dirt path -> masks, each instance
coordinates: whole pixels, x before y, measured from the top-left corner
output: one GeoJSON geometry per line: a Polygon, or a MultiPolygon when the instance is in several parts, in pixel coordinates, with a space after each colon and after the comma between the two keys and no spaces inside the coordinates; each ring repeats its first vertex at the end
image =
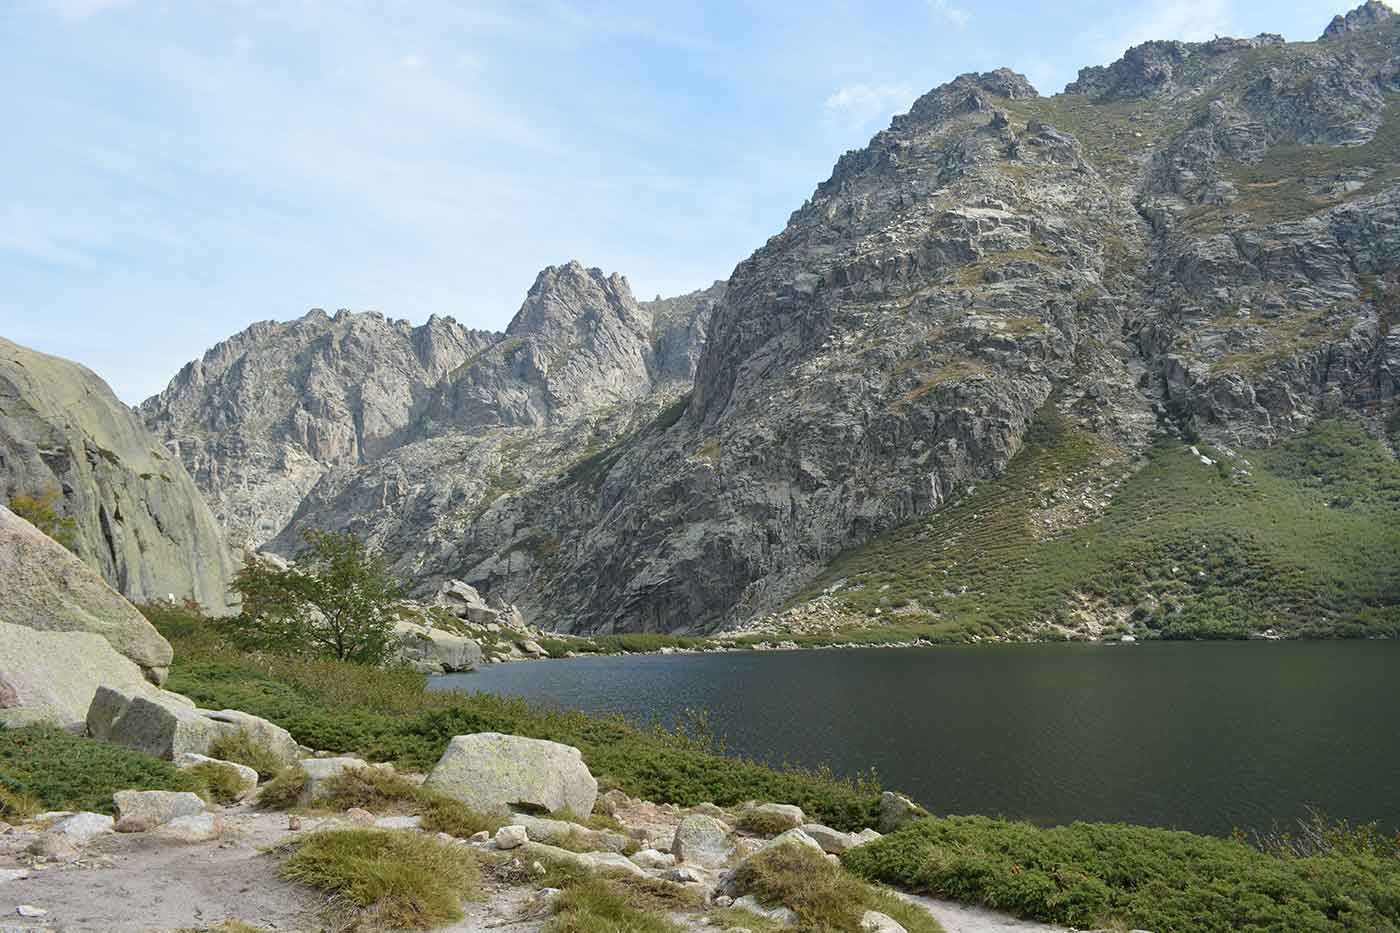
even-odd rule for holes
{"type": "Polygon", "coordinates": [[[921,907],[939,921],[946,933],[1071,933],[1069,928],[1016,918],[981,907],[964,905],[953,902],[899,893],[899,897],[921,907]]]}

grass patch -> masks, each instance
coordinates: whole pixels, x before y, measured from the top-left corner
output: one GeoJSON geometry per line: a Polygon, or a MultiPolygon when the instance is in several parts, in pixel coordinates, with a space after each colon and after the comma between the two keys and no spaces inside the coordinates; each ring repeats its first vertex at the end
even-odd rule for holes
{"type": "Polygon", "coordinates": [[[414,831],[392,831],[349,829],[313,833],[304,839],[280,869],[283,877],[331,894],[330,910],[358,921],[394,929],[412,929],[430,927],[458,921],[463,915],[461,901],[479,896],[478,871],[474,858],[460,846],[439,841],[434,836],[414,831]]]}
{"type": "Polygon", "coordinates": [[[325,794],[316,801],[316,807],[343,811],[356,807],[381,815],[388,813],[416,814],[422,817],[422,829],[432,832],[444,832],[457,837],[466,838],[481,830],[493,832],[508,821],[506,814],[486,814],[475,810],[464,803],[439,792],[422,788],[390,771],[373,768],[349,768],[325,782],[325,794]]]}
{"type": "Polygon", "coordinates": [[[33,794],[17,791],[0,782],[0,819],[10,822],[22,822],[31,818],[44,810],[43,801],[33,794]]]}
{"type": "Polygon", "coordinates": [[[0,808],[14,807],[17,816],[37,800],[45,810],[91,811],[110,815],[113,811],[112,793],[123,789],[186,791],[208,795],[208,789],[201,780],[167,762],[121,746],[97,742],[53,727],[36,725],[13,729],[0,729],[0,788],[6,794],[0,808]]]}
{"type": "Polygon", "coordinates": [[[796,914],[795,930],[799,933],[834,933],[861,929],[861,918],[866,910],[900,910],[903,925],[911,933],[937,933],[941,928],[932,918],[920,911],[895,908],[890,904],[893,898],[879,896],[870,886],[828,861],[823,854],[801,845],[789,844],[771,848],[745,861],[736,869],[735,882],[740,890],[753,896],[765,907],[786,906],[796,914]]]}
{"type": "Polygon", "coordinates": [[[1400,922],[1400,861],[1370,853],[1322,858],[1279,859],[1238,842],[1180,832],[1122,825],[1080,823],[1047,829],[984,817],[927,818],[841,856],[844,865],[862,877],[965,902],[980,903],[1027,918],[1085,927],[1143,928],[1158,931],[1263,931],[1267,930],[1392,929],[1400,922]]]}
{"type": "Polygon", "coordinates": [[[298,763],[285,767],[269,781],[262,785],[258,793],[256,803],[258,807],[264,809],[283,810],[292,808],[297,804],[309,778],[305,770],[298,763]]]}
{"type": "Polygon", "coordinates": [[[1218,463],[1205,465],[1179,441],[1163,440],[1150,451],[1145,466],[1124,482],[1097,520],[1055,532],[1033,520],[1037,512],[1055,504],[1058,489],[1090,475],[1104,453],[1097,441],[1048,408],[1034,422],[1021,449],[1001,478],[985,483],[926,518],[896,529],[840,556],[793,600],[799,603],[839,584],[833,598],[852,615],[890,614],[891,625],[844,633],[844,641],[928,638],[935,641],[1021,634],[1031,622],[1073,624],[1076,607],[1121,613],[1139,638],[1239,638],[1267,629],[1292,637],[1400,636],[1400,465],[1354,422],[1323,422],[1271,449],[1243,451],[1234,459],[1202,445],[1199,449],[1218,463]]]}
{"type": "Polygon", "coordinates": [[[204,786],[206,800],[223,805],[229,805],[238,801],[243,790],[243,780],[235,769],[227,765],[210,762],[204,762],[182,770],[204,786]]]}
{"type": "Polygon", "coordinates": [[[267,780],[278,774],[288,763],[285,759],[245,729],[240,729],[235,732],[218,736],[210,745],[209,757],[244,765],[257,771],[260,780],[267,780]]]}
{"type": "Polygon", "coordinates": [[[735,823],[735,828],[741,831],[755,835],[769,837],[778,835],[799,825],[795,821],[781,813],[762,811],[754,809],[745,811],[739,815],[735,823]]]}
{"type": "Polygon", "coordinates": [[[626,930],[630,933],[681,933],[681,929],[658,910],[637,905],[631,891],[624,885],[599,877],[591,877],[571,884],[563,890],[555,905],[557,913],[544,928],[549,933],[615,933],[626,930]]]}

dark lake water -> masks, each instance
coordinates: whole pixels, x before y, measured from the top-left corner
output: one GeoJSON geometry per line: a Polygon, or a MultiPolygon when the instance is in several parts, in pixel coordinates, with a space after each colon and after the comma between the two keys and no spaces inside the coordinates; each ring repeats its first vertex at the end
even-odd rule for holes
{"type": "Polygon", "coordinates": [[[1082,820],[1123,821],[1225,835],[1234,827],[1263,829],[1294,819],[1311,803],[1329,814],[1400,829],[1400,642],[1156,643],[1125,646],[1045,645],[622,657],[495,665],[476,673],[434,678],[433,687],[511,695],[594,713],[615,711],[643,724],[655,715],[669,723],[686,710],[706,710],[731,752],[773,763],[825,764],[848,776],[874,767],[885,786],[905,790],[936,813],[982,813],[1051,824],[1082,820]]]}

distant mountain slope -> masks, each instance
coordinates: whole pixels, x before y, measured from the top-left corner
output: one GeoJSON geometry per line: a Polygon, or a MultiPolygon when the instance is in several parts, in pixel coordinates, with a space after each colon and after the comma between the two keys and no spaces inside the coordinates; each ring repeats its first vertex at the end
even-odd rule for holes
{"type": "MultiPolygon", "coordinates": [[[[1400,20],[1374,2],[1332,22],[1319,42],[1286,43],[1279,36],[1140,44],[1109,66],[1084,69],[1064,93],[1047,98],[1010,70],[962,76],[926,94],[862,149],[847,153],[779,232],[706,294],[638,304],[617,278],[573,265],[543,272],[508,332],[445,373],[395,449],[324,463],[275,546],[289,549],[302,527],[351,527],[385,549],[422,588],[451,575],[525,607],[535,622],[576,631],[712,631],[831,588],[852,560],[869,579],[833,598],[854,619],[884,623],[893,609],[924,627],[950,622],[923,575],[955,558],[923,532],[974,541],[980,516],[944,510],[1012,480],[1033,460],[1086,505],[1077,510],[998,499],[1008,529],[1056,512],[1046,542],[1083,534],[1143,477],[1154,477],[1189,440],[1263,464],[1257,484],[1322,542],[1348,529],[1386,549],[1387,504],[1322,511],[1303,478],[1271,479],[1269,448],[1316,436],[1322,459],[1392,458],[1400,339],[1392,330],[1400,298],[1400,20]],[[1086,456],[1078,466],[1044,454],[1035,426],[1051,424],[1086,456]],[[873,562],[890,559],[881,579],[873,595],[873,562]],[[869,549],[899,539],[900,553],[869,549]]],[[[1255,601],[1261,611],[1229,617],[1234,630],[1318,631],[1392,624],[1395,593],[1379,570],[1367,581],[1275,542],[1227,548],[1231,560],[1199,565],[1200,594],[1129,586],[1105,595],[1078,577],[993,616],[959,615],[961,633],[1061,632],[1064,613],[1080,612],[1084,630],[1141,607],[1169,633],[1220,609],[1212,585],[1298,571],[1307,582],[1291,602],[1255,601]],[[1331,587],[1366,594],[1319,612],[1331,587]]],[[[991,567],[976,585],[1014,593],[1015,563],[991,567]]],[[[1055,550],[1034,537],[1019,556],[1034,563],[1055,550]]],[[[1261,514],[1230,498],[1228,513],[1247,525],[1261,514]]]]}
{"type": "Polygon", "coordinates": [[[77,555],[100,572],[110,585],[134,602],[159,598],[195,599],[213,612],[225,612],[235,562],[207,506],[178,459],[162,449],[133,413],[97,375],[74,363],[33,351],[0,337],[0,494],[4,499],[59,490],[58,511],[76,521],[77,555]]]}

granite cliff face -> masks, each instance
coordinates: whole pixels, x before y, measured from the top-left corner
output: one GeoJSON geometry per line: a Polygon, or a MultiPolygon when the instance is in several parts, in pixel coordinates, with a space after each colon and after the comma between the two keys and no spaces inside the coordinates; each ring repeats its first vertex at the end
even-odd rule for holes
{"type": "Polygon", "coordinates": [[[71,362],[42,354],[0,338],[0,495],[4,500],[58,490],[56,510],[75,521],[76,554],[130,601],[144,601],[167,597],[192,598],[217,614],[227,611],[227,589],[237,565],[205,502],[178,459],[165,452],[137,418],[94,373],[71,362]]]}
{"type": "MultiPolygon", "coordinates": [[[[424,591],[451,576],[523,608],[533,623],[576,631],[713,630],[779,606],[842,552],[925,515],[1008,470],[1037,420],[1052,416],[1095,439],[1096,458],[1066,495],[1095,499],[1138,469],[1153,438],[1167,433],[1241,448],[1274,445],[1325,416],[1346,415],[1386,438],[1400,371],[1400,344],[1392,333],[1400,250],[1400,29],[1383,5],[1371,3],[1333,22],[1320,42],[1288,44],[1276,36],[1142,44],[1111,65],[1084,69],[1065,93],[1047,98],[1010,70],[963,76],[926,94],[863,149],[847,153],[783,229],[706,294],[637,304],[621,279],[572,265],[543,272],[509,330],[444,370],[393,445],[332,460],[296,439],[319,473],[273,546],[288,549],[301,527],[349,527],[385,549],[424,591]]],[[[265,443],[266,433],[207,390],[172,419],[172,389],[142,410],[174,435],[215,430],[265,443]]],[[[251,496],[221,487],[237,509],[251,496]]],[[[285,408],[303,410],[299,387],[285,408]]]]}
{"type": "Polygon", "coordinates": [[[278,533],[327,468],[362,464],[413,439],[414,426],[430,401],[430,389],[468,359],[500,340],[498,335],[465,329],[450,319],[435,317],[417,328],[375,313],[329,315],[317,309],[292,322],[258,322],[186,365],[165,391],[141,404],[139,411],[154,434],[179,454],[209,501],[232,546],[257,547],[278,533]]]}

